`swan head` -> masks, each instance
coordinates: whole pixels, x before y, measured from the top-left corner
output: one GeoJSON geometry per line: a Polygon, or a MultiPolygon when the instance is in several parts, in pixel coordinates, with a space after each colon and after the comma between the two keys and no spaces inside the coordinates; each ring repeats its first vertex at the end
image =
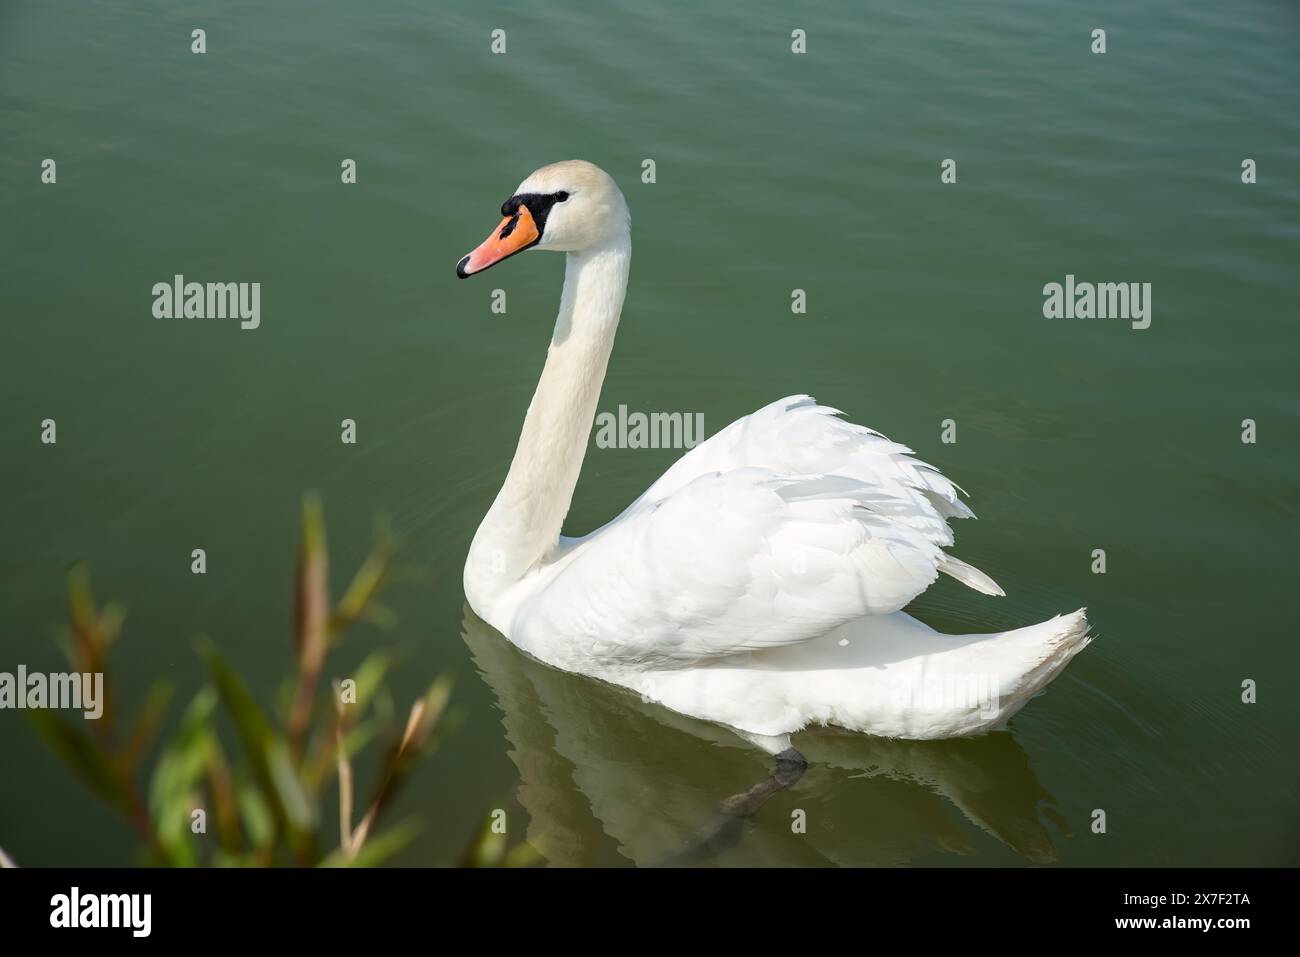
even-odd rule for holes
{"type": "Polygon", "coordinates": [[[628,237],[630,229],[628,209],[622,194],[612,177],[593,164],[578,159],[546,165],[528,176],[501,208],[503,220],[478,247],[459,261],[456,270],[460,279],[481,272],[514,254],[534,247],[565,252],[580,252],[628,237]]]}

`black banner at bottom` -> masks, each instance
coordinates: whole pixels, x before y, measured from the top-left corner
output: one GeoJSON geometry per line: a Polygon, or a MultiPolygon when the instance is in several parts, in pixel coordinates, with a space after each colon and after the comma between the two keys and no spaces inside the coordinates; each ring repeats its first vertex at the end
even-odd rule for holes
{"type": "Polygon", "coordinates": [[[269,934],[303,944],[395,944],[407,936],[438,932],[424,940],[461,946],[459,933],[486,934],[499,946],[517,934],[521,947],[549,937],[608,932],[612,941],[646,931],[668,933],[683,920],[703,933],[725,926],[729,942],[751,930],[769,945],[782,926],[801,936],[819,926],[851,926],[868,940],[878,934],[903,935],[914,942],[1002,942],[1040,932],[1071,941],[1103,936],[1183,940],[1196,936],[1228,943],[1241,934],[1277,934],[1287,925],[1282,912],[1295,884],[1294,870],[1031,869],[769,870],[303,870],[85,870],[37,868],[0,871],[0,923],[7,943],[40,937],[78,941],[252,943],[269,934]]]}

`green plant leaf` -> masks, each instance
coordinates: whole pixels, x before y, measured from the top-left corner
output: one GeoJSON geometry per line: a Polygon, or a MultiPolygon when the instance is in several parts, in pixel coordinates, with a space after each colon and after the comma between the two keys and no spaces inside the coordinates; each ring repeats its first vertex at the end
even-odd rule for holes
{"type": "Polygon", "coordinates": [[[321,501],[317,495],[310,494],[304,497],[302,515],[296,586],[295,629],[295,647],[300,661],[323,656],[329,617],[328,556],[321,501]]]}
{"type": "Polygon", "coordinates": [[[172,696],[172,685],[164,680],[158,680],[151,686],[140,709],[125,745],[118,759],[120,768],[126,773],[133,771],[136,765],[155,737],[165,715],[172,696]]]}
{"type": "Polygon", "coordinates": [[[391,666],[392,661],[391,656],[384,652],[376,651],[367,656],[357,668],[354,675],[356,695],[355,704],[346,707],[356,714],[364,714],[371,703],[373,697],[380,687],[391,666]]]}
{"type": "Polygon", "coordinates": [[[236,794],[242,822],[252,845],[258,848],[268,848],[273,844],[275,837],[274,823],[271,810],[258,788],[246,780],[241,780],[236,785],[236,794]]]}
{"type": "Polygon", "coordinates": [[[365,614],[385,585],[394,544],[392,537],[386,535],[376,543],[358,571],[338,604],[330,621],[330,632],[334,637],[344,631],[365,614]]]}
{"type": "Polygon", "coordinates": [[[315,825],[316,813],[313,803],[304,789],[291,760],[287,742],[268,722],[241,677],[226,664],[209,641],[200,645],[200,653],[207,664],[223,703],[233,720],[245,752],[249,758],[253,776],[276,817],[294,831],[303,834],[310,832],[315,825]]]}
{"type": "Polygon", "coordinates": [[[178,728],[163,747],[156,764],[150,784],[149,802],[156,838],[175,865],[186,866],[198,863],[198,855],[190,828],[190,818],[195,790],[203,775],[208,751],[215,739],[211,724],[218,694],[210,687],[204,687],[194,697],[183,715],[178,728]]]}
{"type": "Polygon", "coordinates": [[[131,811],[131,801],[129,785],[113,764],[109,756],[103,752],[86,732],[70,724],[50,711],[37,709],[24,712],[39,736],[92,791],[111,805],[129,815],[131,811]]]}

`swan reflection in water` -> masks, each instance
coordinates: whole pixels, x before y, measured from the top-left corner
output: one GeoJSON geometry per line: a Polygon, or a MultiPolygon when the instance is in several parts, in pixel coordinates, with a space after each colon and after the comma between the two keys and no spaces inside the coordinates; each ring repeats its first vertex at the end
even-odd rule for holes
{"type": "Polygon", "coordinates": [[[807,770],[772,768],[771,757],[724,727],[681,716],[624,689],[548,667],[524,654],[465,606],[462,633],[479,672],[495,694],[511,758],[520,774],[516,798],[529,817],[526,839],[551,865],[576,866],[609,863],[613,853],[641,866],[672,864],[769,865],[898,865],[939,853],[976,854],[972,825],[1034,864],[1053,862],[1057,853],[1046,823],[1066,831],[1050,797],[1034,776],[1027,754],[1007,731],[976,738],[926,742],[889,740],[827,729],[801,731],[795,741],[808,763],[807,770]]]}

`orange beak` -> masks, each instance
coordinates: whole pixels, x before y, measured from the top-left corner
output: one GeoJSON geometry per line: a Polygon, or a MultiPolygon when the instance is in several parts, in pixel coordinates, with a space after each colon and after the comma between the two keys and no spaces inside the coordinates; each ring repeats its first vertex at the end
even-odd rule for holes
{"type": "Polygon", "coordinates": [[[456,268],[457,276],[463,279],[482,271],[512,255],[530,247],[538,242],[540,234],[531,213],[526,205],[520,204],[513,215],[505,217],[481,245],[459,261],[456,268]]]}

